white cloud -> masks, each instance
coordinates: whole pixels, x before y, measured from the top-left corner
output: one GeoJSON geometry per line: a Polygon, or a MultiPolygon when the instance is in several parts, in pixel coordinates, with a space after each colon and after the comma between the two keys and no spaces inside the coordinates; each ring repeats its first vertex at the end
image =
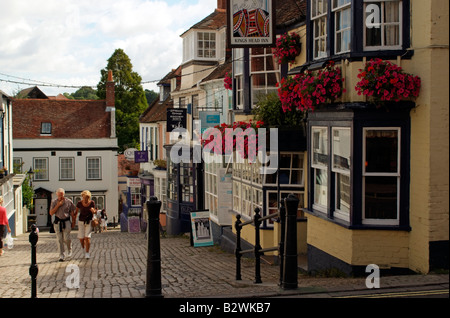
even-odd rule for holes
{"type": "MultiPolygon", "coordinates": [[[[181,63],[182,51],[182,42],[180,35],[194,24],[213,12],[217,2],[213,0],[187,0],[181,1],[169,0],[165,1],[157,0],[80,0],[76,1],[66,0],[2,0],[0,19],[0,73],[47,82],[69,85],[96,85],[100,78],[100,70],[106,66],[107,60],[117,48],[122,48],[132,61],[134,71],[140,74],[144,81],[158,80],[181,63]]],[[[0,82],[0,89],[11,94],[16,90],[30,86],[0,82]]],[[[51,95],[73,90],[65,88],[51,88],[41,86],[43,91],[51,95]]],[[[0,79],[7,79],[1,74],[0,79]]]]}

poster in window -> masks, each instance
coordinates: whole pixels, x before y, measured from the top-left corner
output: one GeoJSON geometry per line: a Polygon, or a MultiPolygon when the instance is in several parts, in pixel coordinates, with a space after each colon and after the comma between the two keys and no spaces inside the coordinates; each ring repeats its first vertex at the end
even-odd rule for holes
{"type": "Polygon", "coordinates": [[[228,26],[228,32],[229,46],[233,48],[252,47],[273,47],[275,44],[275,7],[274,0],[228,0],[227,4],[228,26]]]}
{"type": "Polygon", "coordinates": [[[191,222],[193,239],[194,247],[210,246],[213,245],[213,237],[211,229],[210,213],[207,209],[206,211],[195,211],[191,212],[191,222]]]}

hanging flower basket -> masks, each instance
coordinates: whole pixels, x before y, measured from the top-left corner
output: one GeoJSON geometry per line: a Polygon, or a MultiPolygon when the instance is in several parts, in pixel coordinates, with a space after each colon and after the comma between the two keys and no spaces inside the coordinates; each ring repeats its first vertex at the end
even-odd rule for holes
{"type": "Polygon", "coordinates": [[[330,61],[325,68],[315,72],[307,71],[294,77],[283,78],[280,83],[277,84],[278,88],[278,95],[282,103],[283,112],[287,112],[296,109],[303,111],[312,110],[320,104],[331,103],[340,97],[345,90],[343,87],[344,78],[342,76],[341,69],[335,66],[333,61],[330,61]]]}
{"type": "Polygon", "coordinates": [[[224,79],[224,87],[229,90],[232,90],[232,74],[228,74],[228,72],[227,72],[224,79]]]}
{"type": "Polygon", "coordinates": [[[301,50],[301,42],[300,37],[297,33],[293,32],[291,33],[287,33],[280,36],[276,41],[276,47],[273,53],[278,60],[280,64],[290,63],[294,62],[296,57],[300,54],[301,50]]]}
{"type": "Polygon", "coordinates": [[[367,62],[364,68],[359,70],[358,78],[361,80],[356,84],[355,88],[359,95],[364,95],[368,97],[376,103],[382,103],[392,101],[399,102],[397,101],[414,99],[419,96],[421,80],[418,76],[414,76],[403,71],[402,68],[388,61],[377,58],[367,62]]]}

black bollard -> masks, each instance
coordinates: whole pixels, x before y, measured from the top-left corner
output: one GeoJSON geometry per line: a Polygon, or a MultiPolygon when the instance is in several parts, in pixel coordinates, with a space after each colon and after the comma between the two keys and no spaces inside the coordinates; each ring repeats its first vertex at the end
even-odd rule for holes
{"type": "Polygon", "coordinates": [[[236,217],[235,227],[236,231],[236,244],[235,248],[236,264],[236,280],[241,280],[241,256],[242,258],[241,251],[241,241],[240,243],[241,237],[241,233],[242,225],[241,227],[242,222],[240,221],[241,217],[239,214],[236,217]]]}
{"type": "Polygon", "coordinates": [[[161,201],[158,201],[156,197],[151,197],[149,201],[146,202],[148,214],[148,224],[147,228],[148,244],[147,265],[146,298],[162,298],[161,269],[160,244],[159,217],[161,205],[161,201]]]}
{"type": "Polygon", "coordinates": [[[283,272],[284,276],[282,287],[285,289],[296,289],[298,286],[298,271],[297,238],[297,214],[299,199],[292,194],[290,194],[285,200],[286,217],[286,221],[285,228],[286,226],[285,241],[284,264],[284,268],[283,272]]]}
{"type": "Polygon", "coordinates": [[[35,224],[34,224],[32,225],[31,226],[31,232],[29,236],[29,241],[31,245],[31,265],[29,269],[29,273],[31,277],[31,298],[36,298],[37,296],[37,282],[38,268],[36,254],[36,245],[38,241],[38,237],[37,228],[35,224]]]}
{"type": "Polygon", "coordinates": [[[260,249],[261,251],[260,238],[260,227],[261,223],[260,218],[261,218],[260,214],[260,210],[259,208],[255,208],[254,222],[255,230],[255,244],[254,248],[255,260],[255,279],[254,284],[258,284],[262,283],[260,271],[261,258],[261,254],[260,249]]]}
{"type": "Polygon", "coordinates": [[[280,223],[280,228],[281,234],[280,232],[279,253],[279,257],[280,265],[279,270],[280,268],[279,286],[282,286],[283,281],[284,259],[285,237],[285,233],[286,213],[284,204],[284,200],[280,200],[280,207],[279,211],[280,213],[279,217],[280,223]]]}

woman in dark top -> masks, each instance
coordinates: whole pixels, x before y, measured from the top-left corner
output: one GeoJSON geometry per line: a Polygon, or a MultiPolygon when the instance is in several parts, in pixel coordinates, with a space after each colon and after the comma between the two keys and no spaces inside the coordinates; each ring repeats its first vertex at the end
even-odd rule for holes
{"type": "Polygon", "coordinates": [[[95,204],[91,199],[91,195],[90,191],[86,190],[81,193],[82,200],[77,203],[73,221],[74,224],[79,211],[80,213],[78,224],[78,237],[80,241],[82,248],[85,249],[85,258],[90,258],[89,249],[90,251],[92,229],[91,222],[93,218],[93,214],[96,213],[95,204]]]}

